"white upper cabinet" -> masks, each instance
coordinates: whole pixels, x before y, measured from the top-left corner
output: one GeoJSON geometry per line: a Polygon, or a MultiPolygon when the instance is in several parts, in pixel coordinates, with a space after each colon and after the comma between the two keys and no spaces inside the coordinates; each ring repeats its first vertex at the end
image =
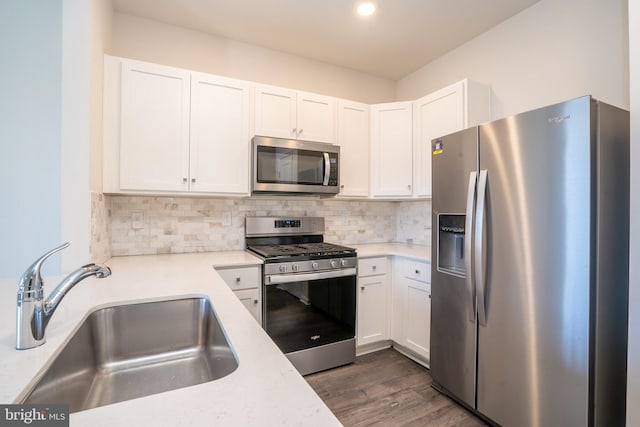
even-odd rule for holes
{"type": "Polygon", "coordinates": [[[396,102],[371,105],[371,189],[372,196],[393,197],[404,197],[413,195],[412,183],[413,177],[413,151],[412,126],[413,102],[396,102]]]}
{"type": "Polygon", "coordinates": [[[255,99],[255,134],[263,136],[268,136],[282,138],[297,138],[296,112],[297,110],[297,96],[296,91],[282,88],[261,86],[256,88],[255,99]]]}
{"type": "Polygon", "coordinates": [[[198,192],[229,193],[247,194],[249,190],[249,125],[250,87],[246,82],[198,73],[192,73],[191,98],[190,190],[198,192]]]}
{"type": "Polygon", "coordinates": [[[421,197],[432,197],[432,140],[438,137],[477,125],[490,119],[490,91],[489,87],[467,80],[463,80],[419,99],[414,102],[414,178],[414,195],[421,197]]]}
{"type": "Polygon", "coordinates": [[[340,197],[403,198],[413,197],[430,198],[432,194],[432,139],[490,120],[490,87],[466,79],[411,102],[398,102],[369,105],[306,92],[264,85],[171,67],[105,55],[103,127],[103,189],[104,193],[249,195],[251,144],[252,135],[340,144],[340,197]]]}
{"type": "Polygon", "coordinates": [[[367,197],[369,193],[370,171],[369,105],[343,100],[338,100],[338,144],[340,148],[340,196],[349,197],[367,197]]]}
{"type": "Polygon", "coordinates": [[[255,103],[255,135],[330,143],[334,144],[336,140],[336,100],[331,97],[292,90],[283,88],[267,86],[260,86],[256,88],[255,103]]]}
{"type": "Polygon", "coordinates": [[[135,61],[123,61],[121,65],[120,144],[119,158],[120,168],[120,190],[152,190],[183,191],[188,189],[189,157],[190,74],[186,71],[158,65],[142,63],[135,61]]]}
{"type": "Polygon", "coordinates": [[[246,195],[249,191],[250,85],[246,82],[120,58],[105,56],[103,167],[103,186],[106,193],[130,192],[228,194],[246,195]]]}

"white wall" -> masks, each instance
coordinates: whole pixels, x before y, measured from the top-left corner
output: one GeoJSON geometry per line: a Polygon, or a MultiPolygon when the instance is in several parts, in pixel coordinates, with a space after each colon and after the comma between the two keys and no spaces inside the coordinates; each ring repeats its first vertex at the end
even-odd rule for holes
{"type": "MultiPolygon", "coordinates": [[[[5,0],[0,3],[0,51],[2,55],[2,66],[0,70],[0,115],[2,122],[0,129],[0,139],[2,154],[0,158],[0,194],[2,198],[2,208],[0,212],[0,278],[17,278],[37,256],[61,243],[61,82],[62,0],[5,0]]],[[[60,270],[60,257],[56,256],[47,262],[45,272],[56,275],[60,270]]]]}
{"type": "Polygon", "coordinates": [[[478,37],[432,62],[398,82],[396,99],[401,100],[413,99],[466,77],[492,85],[492,118],[494,119],[580,96],[590,94],[603,101],[625,108],[629,107],[628,67],[627,0],[543,0],[478,37]]]}
{"type": "Polygon", "coordinates": [[[150,20],[123,14],[115,13],[113,21],[113,39],[109,54],[185,68],[241,79],[345,98],[367,103],[386,102],[393,100],[395,95],[395,82],[348,69],[227,39],[150,20]]]}
{"type": "MultiPolygon", "coordinates": [[[[640,367],[640,267],[637,262],[640,258],[640,169],[631,167],[631,171],[630,256],[630,279],[629,334],[628,372],[627,403],[627,426],[640,426],[640,367]]],[[[640,0],[629,0],[630,80],[631,142],[631,165],[640,165],[640,26],[636,25],[640,22],[640,0]]]]}
{"type": "Polygon", "coordinates": [[[61,240],[70,242],[71,246],[62,252],[62,271],[66,273],[90,261],[90,206],[89,179],[89,93],[90,71],[89,48],[91,20],[91,3],[84,0],[63,0],[62,21],[62,88],[61,189],[61,240]]]}
{"type": "Polygon", "coordinates": [[[90,39],[89,52],[90,58],[89,109],[89,162],[90,166],[89,175],[89,188],[91,192],[102,193],[102,121],[104,52],[110,50],[111,42],[111,32],[113,12],[110,0],[91,0],[90,39]]]}
{"type": "MultiPolygon", "coordinates": [[[[3,199],[3,208],[0,212],[0,278],[16,279],[37,256],[65,241],[71,242],[71,246],[45,263],[44,275],[56,275],[68,272],[89,261],[90,230],[89,155],[90,127],[101,121],[101,73],[92,81],[94,94],[99,94],[100,100],[94,100],[93,123],[89,124],[90,106],[90,29],[92,25],[91,4],[83,0],[25,0],[0,2],[0,35],[3,57],[0,115],[3,119],[2,136],[2,156],[0,160],[0,193],[3,199]]],[[[101,145],[101,135],[94,132],[94,144],[101,145]]],[[[94,44],[102,61],[102,46],[96,48],[94,44]]]]}

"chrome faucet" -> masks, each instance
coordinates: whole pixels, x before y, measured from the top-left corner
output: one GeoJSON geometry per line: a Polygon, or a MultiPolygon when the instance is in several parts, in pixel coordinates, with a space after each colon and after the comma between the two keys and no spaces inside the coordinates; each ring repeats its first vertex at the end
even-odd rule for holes
{"type": "Polygon", "coordinates": [[[51,317],[56,310],[59,304],[68,291],[85,278],[92,276],[103,278],[108,276],[112,273],[108,267],[94,264],[87,264],[74,271],[64,278],[45,300],[44,295],[43,282],[40,272],[43,262],[50,256],[69,246],[69,243],[64,243],[41,256],[24,272],[20,279],[17,297],[16,349],[21,350],[35,347],[45,343],[45,329],[51,317]]]}

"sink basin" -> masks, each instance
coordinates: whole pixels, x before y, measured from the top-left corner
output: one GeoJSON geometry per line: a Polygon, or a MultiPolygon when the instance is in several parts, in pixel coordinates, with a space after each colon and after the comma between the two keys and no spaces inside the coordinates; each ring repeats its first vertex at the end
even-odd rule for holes
{"type": "Polygon", "coordinates": [[[71,413],[127,400],[216,380],[233,372],[239,365],[209,300],[205,298],[187,298],[167,301],[121,305],[98,309],[89,315],[52,361],[21,403],[36,404],[68,404],[71,413]]]}

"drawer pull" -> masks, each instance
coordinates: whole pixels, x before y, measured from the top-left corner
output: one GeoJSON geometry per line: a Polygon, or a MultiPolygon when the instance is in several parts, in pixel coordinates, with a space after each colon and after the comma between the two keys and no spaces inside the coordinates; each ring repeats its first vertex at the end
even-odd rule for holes
{"type": "Polygon", "coordinates": [[[256,299],[255,298],[253,302],[255,306],[256,305],[257,305],[259,301],[256,299]]]}
{"type": "Polygon", "coordinates": [[[415,274],[419,275],[420,274],[420,270],[416,269],[415,272],[415,274]]]}
{"type": "Polygon", "coordinates": [[[361,286],[361,290],[364,291],[365,289],[365,287],[363,286],[361,286]]]}
{"type": "Polygon", "coordinates": [[[238,283],[242,280],[241,279],[240,277],[236,277],[235,279],[236,283],[238,283]]]}
{"type": "Polygon", "coordinates": [[[377,266],[375,265],[373,265],[372,268],[372,270],[376,270],[377,266]]]}

